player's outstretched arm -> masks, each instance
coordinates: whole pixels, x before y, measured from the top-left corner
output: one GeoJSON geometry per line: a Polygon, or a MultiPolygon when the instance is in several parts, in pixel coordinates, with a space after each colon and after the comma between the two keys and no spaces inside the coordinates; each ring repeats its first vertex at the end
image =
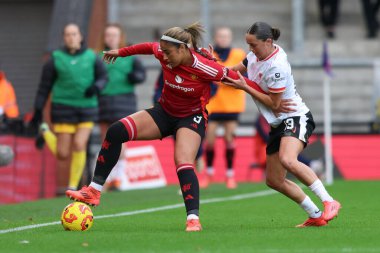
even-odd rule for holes
{"type": "Polygon", "coordinates": [[[143,43],[130,46],[118,49],[107,51],[103,51],[104,55],[103,57],[103,61],[109,64],[113,64],[119,56],[120,57],[124,57],[139,54],[143,54],[147,55],[150,54],[154,54],[154,46],[158,43],[150,42],[145,42],[147,43],[143,43]]]}

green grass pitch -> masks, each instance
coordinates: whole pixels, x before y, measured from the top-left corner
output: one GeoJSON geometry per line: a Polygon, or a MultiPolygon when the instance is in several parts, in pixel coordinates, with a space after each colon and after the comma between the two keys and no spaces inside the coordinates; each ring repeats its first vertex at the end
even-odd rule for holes
{"type": "MultiPolygon", "coordinates": [[[[306,214],[295,204],[282,195],[268,191],[264,184],[240,184],[237,190],[227,190],[224,185],[214,185],[207,189],[201,191],[201,198],[208,203],[201,204],[201,219],[203,231],[195,233],[185,233],[185,208],[172,206],[183,202],[177,192],[179,187],[173,186],[165,188],[103,194],[100,207],[92,208],[95,216],[94,224],[90,231],[82,232],[63,231],[61,224],[10,232],[3,231],[18,227],[58,221],[62,210],[71,200],[61,198],[11,205],[0,206],[0,252],[108,252],[250,252],[285,253],[340,252],[344,253],[359,252],[380,252],[380,197],[380,182],[373,181],[363,182],[338,181],[328,188],[331,194],[341,202],[343,207],[338,218],[332,221],[326,227],[301,229],[293,227],[307,219],[306,214]],[[130,215],[117,217],[95,218],[104,215],[121,213],[123,212],[130,215]],[[157,208],[170,205],[169,210],[157,210],[151,208],[157,208]],[[131,211],[148,210],[141,213],[131,211]]],[[[309,190],[305,191],[321,206],[319,202],[309,190]]]]}

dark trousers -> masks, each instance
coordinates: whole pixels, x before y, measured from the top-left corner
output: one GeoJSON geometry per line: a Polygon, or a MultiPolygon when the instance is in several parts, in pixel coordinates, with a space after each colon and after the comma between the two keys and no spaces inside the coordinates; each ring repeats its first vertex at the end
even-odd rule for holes
{"type": "Polygon", "coordinates": [[[320,15],[320,19],[323,26],[326,27],[334,26],[336,23],[338,18],[338,14],[339,10],[338,11],[339,4],[339,0],[319,0],[320,15]]]}
{"type": "Polygon", "coordinates": [[[377,32],[379,27],[379,24],[377,19],[377,15],[380,5],[380,0],[362,0],[363,13],[364,13],[365,20],[367,27],[368,36],[369,38],[373,38],[377,36],[377,32]]]}

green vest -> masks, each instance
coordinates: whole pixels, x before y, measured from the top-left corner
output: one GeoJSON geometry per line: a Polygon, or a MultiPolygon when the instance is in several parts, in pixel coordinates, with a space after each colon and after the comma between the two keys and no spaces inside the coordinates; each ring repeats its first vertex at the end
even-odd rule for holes
{"type": "MultiPolygon", "coordinates": [[[[134,92],[134,85],[130,83],[127,77],[128,73],[132,72],[133,68],[134,56],[130,56],[125,58],[118,58],[116,63],[112,64],[106,64],[107,71],[108,75],[108,81],[105,87],[101,92],[101,95],[108,96],[126,94],[134,92]]],[[[103,54],[101,52],[100,57],[103,57],[103,54]]]]}
{"type": "Polygon", "coordinates": [[[96,107],[98,106],[98,101],[96,96],[88,98],[85,97],[85,92],[87,88],[94,84],[95,80],[95,68],[96,54],[90,49],[86,49],[83,53],[75,55],[69,54],[61,50],[55,50],[52,54],[57,77],[54,83],[52,91],[52,102],[75,107],[87,108],[96,107]]]}

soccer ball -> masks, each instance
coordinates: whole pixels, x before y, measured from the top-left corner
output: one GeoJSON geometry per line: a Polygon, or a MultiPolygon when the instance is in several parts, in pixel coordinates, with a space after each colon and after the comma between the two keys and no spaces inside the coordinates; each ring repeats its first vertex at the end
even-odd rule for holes
{"type": "Polygon", "coordinates": [[[93,223],[93,213],[89,206],[87,204],[80,202],[73,202],[65,207],[62,213],[61,218],[61,222],[65,230],[76,231],[82,231],[89,230],[91,227],[93,223]]]}

